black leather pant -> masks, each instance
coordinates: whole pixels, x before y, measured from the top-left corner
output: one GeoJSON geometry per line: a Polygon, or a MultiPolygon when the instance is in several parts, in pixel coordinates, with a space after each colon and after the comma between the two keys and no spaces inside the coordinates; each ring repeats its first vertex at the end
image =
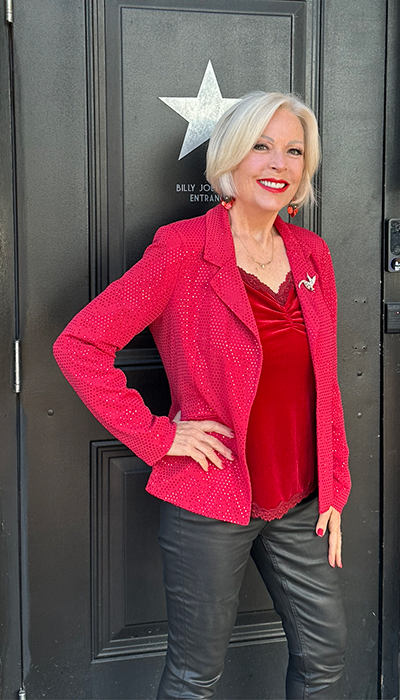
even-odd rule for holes
{"type": "Polygon", "coordinates": [[[157,697],[162,700],[174,698],[211,698],[223,670],[224,658],[235,621],[239,594],[248,558],[251,554],[281,618],[288,642],[289,660],[286,681],[286,697],[290,699],[336,699],[340,697],[340,684],[346,640],[346,627],[338,584],[338,570],[330,567],[327,560],[327,537],[321,538],[314,533],[319,511],[317,498],[313,495],[289,511],[282,519],[267,522],[254,518],[246,527],[197,515],[168,503],[162,503],[160,533],[169,624],[168,647],[166,662],[157,697]]]}

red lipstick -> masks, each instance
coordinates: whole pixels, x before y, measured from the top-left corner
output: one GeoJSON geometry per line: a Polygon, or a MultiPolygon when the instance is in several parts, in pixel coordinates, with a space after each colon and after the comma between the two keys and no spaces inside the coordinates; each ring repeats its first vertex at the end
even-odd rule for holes
{"type": "Polygon", "coordinates": [[[280,180],[273,178],[264,178],[257,180],[257,183],[264,189],[270,192],[277,193],[285,192],[289,186],[288,182],[284,180],[280,180]],[[274,185],[282,185],[281,187],[269,186],[263,183],[267,182],[270,183],[274,183],[274,185]]]}

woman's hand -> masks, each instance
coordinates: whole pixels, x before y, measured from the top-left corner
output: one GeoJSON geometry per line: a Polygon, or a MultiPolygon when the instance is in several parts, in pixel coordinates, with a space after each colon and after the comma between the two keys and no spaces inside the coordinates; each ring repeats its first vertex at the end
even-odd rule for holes
{"type": "Polygon", "coordinates": [[[230,438],[234,437],[234,433],[231,429],[224,425],[212,420],[196,421],[179,421],[176,416],[174,420],[177,424],[175,437],[170,449],[166,454],[170,456],[190,456],[207,472],[209,467],[207,460],[214,464],[217,468],[223,469],[222,463],[216,452],[218,452],[229,460],[233,460],[234,456],[230,449],[223,444],[216,438],[208,433],[212,432],[220,434],[230,438]]]}
{"type": "Polygon", "coordinates": [[[328,558],[329,564],[334,568],[336,564],[340,568],[342,568],[341,551],[342,542],[341,525],[341,515],[337,510],[330,506],[330,509],[324,513],[320,515],[316,527],[316,534],[321,537],[323,537],[327,528],[329,533],[328,540],[328,558]]]}

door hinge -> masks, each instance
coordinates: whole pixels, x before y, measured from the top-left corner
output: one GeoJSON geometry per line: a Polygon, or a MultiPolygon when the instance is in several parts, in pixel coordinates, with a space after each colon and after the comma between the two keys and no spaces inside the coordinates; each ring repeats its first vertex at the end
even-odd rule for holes
{"type": "Polygon", "coordinates": [[[21,389],[20,354],[20,340],[18,339],[14,341],[14,393],[20,393],[21,389]]]}
{"type": "Polygon", "coordinates": [[[6,0],[5,5],[6,22],[12,24],[13,22],[13,0],[6,0]]]}
{"type": "Polygon", "coordinates": [[[20,688],[18,695],[19,700],[26,700],[27,697],[26,692],[24,688],[20,688]]]}

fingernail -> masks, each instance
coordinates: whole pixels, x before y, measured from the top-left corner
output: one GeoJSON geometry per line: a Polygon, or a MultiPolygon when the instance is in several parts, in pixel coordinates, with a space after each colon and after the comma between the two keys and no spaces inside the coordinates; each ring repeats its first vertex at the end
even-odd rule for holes
{"type": "Polygon", "coordinates": [[[339,568],[343,568],[343,564],[341,563],[338,564],[339,568]]]}
{"type": "Polygon", "coordinates": [[[324,533],[322,528],[320,528],[317,530],[317,534],[319,537],[323,537],[324,533]]]}
{"type": "Polygon", "coordinates": [[[230,431],[230,437],[234,437],[235,435],[233,431],[230,431]]]}

